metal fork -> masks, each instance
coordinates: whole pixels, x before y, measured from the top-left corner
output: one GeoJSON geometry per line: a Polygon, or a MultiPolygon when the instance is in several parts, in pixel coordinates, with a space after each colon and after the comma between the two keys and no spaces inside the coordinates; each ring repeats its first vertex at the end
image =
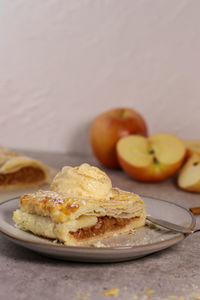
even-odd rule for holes
{"type": "Polygon", "coordinates": [[[173,223],[163,220],[151,217],[152,216],[147,216],[146,219],[151,222],[158,225],[171,230],[177,232],[185,234],[189,234],[193,233],[200,232],[200,229],[196,229],[196,230],[192,228],[188,228],[183,226],[177,225],[173,223]]]}

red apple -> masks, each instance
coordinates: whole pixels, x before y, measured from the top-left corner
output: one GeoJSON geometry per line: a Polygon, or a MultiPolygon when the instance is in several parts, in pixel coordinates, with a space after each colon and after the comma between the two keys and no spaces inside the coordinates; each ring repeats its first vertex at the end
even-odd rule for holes
{"type": "Polygon", "coordinates": [[[134,179],[142,181],[155,182],[161,181],[173,175],[179,169],[183,162],[185,157],[186,149],[185,145],[178,137],[168,134],[164,133],[162,134],[155,134],[147,138],[140,136],[135,136],[131,135],[123,138],[118,141],[117,146],[117,151],[119,162],[124,171],[130,175],[134,179]]]}
{"type": "Polygon", "coordinates": [[[135,134],[147,136],[147,126],[144,119],[139,113],[132,109],[128,108],[114,108],[116,109],[109,110],[103,113],[96,117],[92,123],[90,130],[90,140],[93,151],[96,157],[101,163],[107,167],[114,168],[119,167],[116,151],[116,144],[120,138],[124,137],[128,135],[135,134]]]}

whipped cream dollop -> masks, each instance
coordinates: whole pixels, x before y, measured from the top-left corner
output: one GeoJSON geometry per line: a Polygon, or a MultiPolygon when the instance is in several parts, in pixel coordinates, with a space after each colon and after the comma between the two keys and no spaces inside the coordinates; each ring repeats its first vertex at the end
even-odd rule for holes
{"type": "Polygon", "coordinates": [[[51,186],[51,190],[60,193],[73,196],[79,197],[100,199],[107,198],[110,196],[112,189],[112,184],[110,179],[105,172],[101,171],[99,168],[91,166],[85,163],[77,167],[71,167],[67,166],[63,167],[61,171],[56,175],[53,181],[51,186]]]}

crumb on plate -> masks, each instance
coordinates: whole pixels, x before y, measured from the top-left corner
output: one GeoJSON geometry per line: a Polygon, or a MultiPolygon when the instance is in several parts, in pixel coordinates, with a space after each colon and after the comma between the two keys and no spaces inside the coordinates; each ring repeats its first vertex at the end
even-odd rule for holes
{"type": "Polygon", "coordinates": [[[119,292],[119,289],[118,288],[114,288],[109,290],[104,291],[104,295],[109,296],[117,296],[119,292]]]}

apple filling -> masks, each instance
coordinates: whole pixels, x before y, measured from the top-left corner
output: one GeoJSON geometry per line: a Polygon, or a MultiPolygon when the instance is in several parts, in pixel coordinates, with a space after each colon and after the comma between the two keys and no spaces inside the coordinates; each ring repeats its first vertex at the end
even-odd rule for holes
{"type": "Polygon", "coordinates": [[[140,217],[128,218],[117,218],[105,216],[106,217],[98,217],[98,221],[97,222],[94,226],[82,228],[79,229],[75,232],[70,232],[70,233],[75,239],[80,240],[97,236],[104,234],[106,232],[114,231],[126,226],[126,225],[130,224],[133,219],[136,219],[140,217]]]}
{"type": "Polygon", "coordinates": [[[0,174],[0,185],[6,186],[9,185],[20,183],[26,183],[24,184],[34,183],[42,180],[45,178],[45,174],[44,173],[41,169],[33,167],[29,166],[31,167],[25,167],[15,172],[11,173],[4,174],[0,174]]]}

